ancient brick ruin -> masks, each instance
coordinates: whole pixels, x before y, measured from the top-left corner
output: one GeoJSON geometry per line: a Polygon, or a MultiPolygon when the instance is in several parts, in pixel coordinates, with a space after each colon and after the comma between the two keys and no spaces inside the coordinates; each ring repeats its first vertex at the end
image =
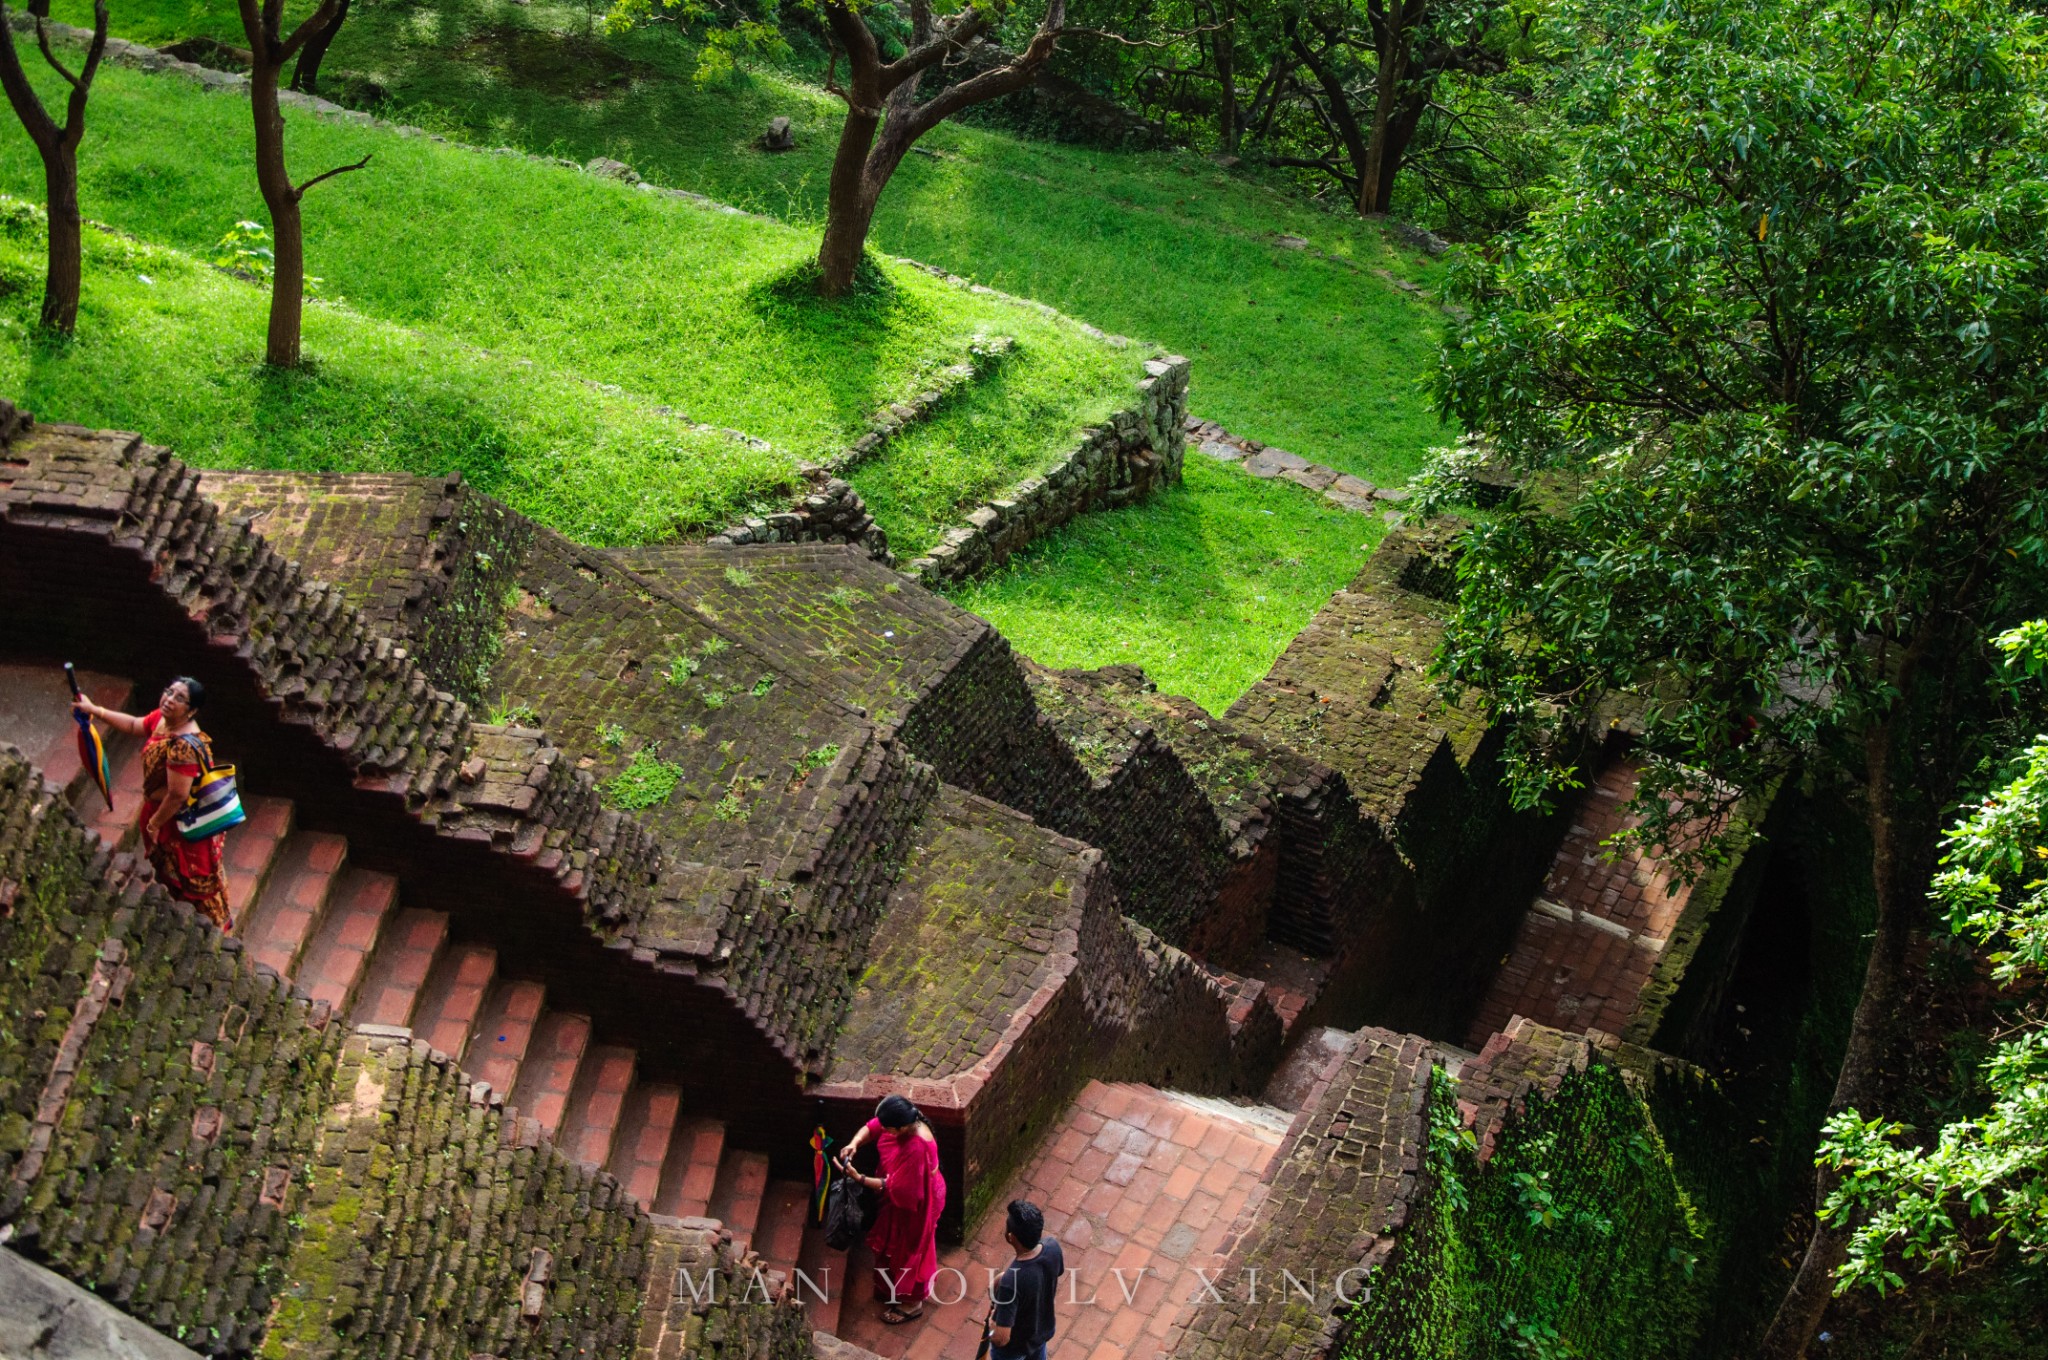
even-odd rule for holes
{"type": "MultiPolygon", "coordinates": [[[[842,542],[587,549],[450,479],[199,472],[135,436],[10,420],[0,461],[0,742],[0,928],[10,965],[0,1059],[0,1217],[15,1247],[206,1354],[624,1355],[974,1354],[973,1299],[915,1329],[881,1329],[850,1261],[808,1229],[811,1127],[847,1137],[885,1092],[908,1093],[936,1125],[950,1188],[946,1262],[970,1281],[1001,1261],[1000,1204],[1030,1193],[1100,1297],[1062,1335],[1098,1355],[1325,1355],[1342,1333],[1342,1301],[1190,1289],[1250,1269],[1366,1280],[1395,1256],[1423,1168],[1431,1074],[1459,1071],[1465,1122],[1484,1137],[1613,1046],[1591,1030],[1669,1048],[1715,980],[1686,971],[1746,910],[1739,871],[1673,896],[1649,866],[1584,867],[1613,798],[1546,817],[1512,810],[1497,779],[1498,736],[1427,680],[1454,540],[1443,526],[1398,530],[1226,716],[1156,692],[1136,669],[1054,672],[1017,657],[994,628],[842,542]],[[76,660],[102,702],[128,705],[175,672],[207,684],[206,728],[241,767],[253,816],[229,838],[232,939],[167,900],[130,853],[139,757],[117,743],[115,813],[88,799],[55,666],[76,660]],[[701,1299],[690,1284],[715,1270],[738,1286],[701,1299]],[[1146,1267],[1126,1296],[1106,1275],[1146,1267]]],[[[1603,735],[1583,755],[1597,795],[1627,780],[1625,739],[1603,735]]]]}

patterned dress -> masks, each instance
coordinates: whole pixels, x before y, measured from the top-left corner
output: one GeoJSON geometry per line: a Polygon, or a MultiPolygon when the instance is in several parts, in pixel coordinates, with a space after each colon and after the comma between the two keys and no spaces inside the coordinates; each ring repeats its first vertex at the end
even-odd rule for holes
{"type": "Polygon", "coordinates": [[[148,824],[165,797],[171,774],[198,778],[212,763],[210,740],[201,730],[175,736],[166,731],[161,710],[154,710],[144,718],[144,794],[138,823],[143,847],[159,881],[172,896],[198,907],[222,932],[233,932],[223,867],[224,831],[199,841],[188,841],[179,833],[175,820],[166,823],[159,834],[153,838],[148,824]]]}

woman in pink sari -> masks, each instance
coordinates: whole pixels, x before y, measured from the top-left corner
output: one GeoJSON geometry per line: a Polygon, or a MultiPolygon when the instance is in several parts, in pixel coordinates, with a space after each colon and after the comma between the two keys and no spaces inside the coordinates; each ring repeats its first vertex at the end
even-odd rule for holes
{"type": "Polygon", "coordinates": [[[840,1152],[841,1170],[880,1193],[881,1207],[866,1239],[875,1256],[875,1298],[885,1304],[881,1319],[894,1326],[919,1318],[938,1266],[936,1228],[947,1197],[935,1136],[912,1103],[899,1094],[881,1100],[876,1114],[840,1152]],[[874,1139],[880,1158],[880,1176],[867,1176],[852,1168],[853,1153],[867,1140],[874,1139]]]}

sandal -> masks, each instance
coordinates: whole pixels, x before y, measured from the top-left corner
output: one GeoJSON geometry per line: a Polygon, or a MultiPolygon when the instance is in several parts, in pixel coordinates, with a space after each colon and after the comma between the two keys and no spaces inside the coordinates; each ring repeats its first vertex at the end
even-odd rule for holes
{"type": "Polygon", "coordinates": [[[921,1318],[923,1314],[921,1305],[914,1311],[906,1311],[894,1304],[890,1304],[882,1311],[882,1320],[885,1325],[901,1325],[921,1318]]]}

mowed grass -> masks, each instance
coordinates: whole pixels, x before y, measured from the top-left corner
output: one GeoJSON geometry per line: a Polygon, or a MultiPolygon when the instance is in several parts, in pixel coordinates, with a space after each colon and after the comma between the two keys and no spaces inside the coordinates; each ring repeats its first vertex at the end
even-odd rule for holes
{"type": "MultiPolygon", "coordinates": [[[[1108,153],[1028,141],[983,128],[948,124],[929,137],[884,194],[872,242],[1194,357],[1193,409],[1242,433],[1391,484],[1449,435],[1436,423],[1417,381],[1432,361],[1440,320],[1425,296],[1437,266],[1391,241],[1380,226],[1321,211],[1193,155],[1108,153]],[[1281,233],[1307,240],[1309,251],[1282,249],[1281,233]]],[[[729,87],[697,87],[691,46],[667,28],[585,37],[585,11],[548,0],[418,0],[357,9],[328,61],[325,93],[462,140],[584,159],[612,155],[654,180],[731,201],[803,228],[793,258],[809,254],[822,218],[826,170],[843,105],[796,74],[756,73],[729,87]],[[792,118],[800,149],[770,156],[753,142],[774,115],[792,118]]],[[[1328,596],[1354,574],[1383,530],[1378,522],[1337,510],[1291,484],[1260,483],[1191,455],[1186,485],[1149,502],[1078,521],[955,598],[996,621],[1024,652],[1053,665],[1143,664],[1163,685],[1221,711],[1257,677],[1328,596]]],[[[903,552],[927,543],[960,506],[1027,474],[1037,447],[1003,439],[1005,409],[1042,417],[1049,404],[1003,374],[981,389],[990,400],[903,438],[856,479],[903,552]]],[[[239,43],[239,21],[224,0],[141,0],[115,14],[116,32],[158,43],[202,33],[239,43]]],[[[470,315],[454,307],[412,313],[466,326],[470,315]]],[[[614,381],[609,354],[587,360],[592,376],[614,381]]],[[[214,223],[192,222],[186,238],[203,242],[214,223]]],[[[332,255],[315,253],[316,267],[333,276],[332,255]]],[[[308,219],[325,232],[318,193],[308,219]]]]}
{"type": "MultiPolygon", "coordinates": [[[[920,391],[937,369],[961,359],[977,334],[1014,337],[1000,391],[985,399],[970,385],[919,434],[945,446],[953,465],[942,502],[910,507],[923,520],[948,521],[1070,447],[1080,429],[1128,403],[1150,347],[1107,345],[1071,321],[890,263],[852,297],[823,302],[803,275],[816,244],[809,231],[643,191],[566,168],[288,112],[290,158],[299,177],[370,155],[370,167],[318,186],[305,201],[308,269],[359,312],[479,345],[507,363],[524,358],[683,418],[761,436],[790,458],[830,455],[863,432],[871,412],[920,391]]],[[[80,172],[86,213],[140,237],[203,255],[237,219],[266,220],[253,178],[250,105],[239,93],[211,93],[182,79],[105,67],[95,87],[80,172]]],[[[39,198],[40,166],[23,132],[13,123],[0,137],[0,190],[39,198]]],[[[648,489],[620,481],[618,515],[576,527],[582,535],[618,542],[648,489]]]]}
{"type": "MultiPolygon", "coordinates": [[[[872,243],[1194,357],[1193,409],[1233,430],[1386,484],[1406,476],[1444,435],[1417,380],[1432,364],[1440,316],[1426,299],[1399,289],[1394,280],[1432,284],[1437,266],[1390,241],[1381,225],[1326,211],[1193,154],[1104,152],[1039,142],[953,122],[925,137],[888,186],[875,219],[872,243]],[[1280,234],[1298,237],[1335,261],[1276,245],[1280,234]]],[[[376,82],[391,114],[482,145],[505,144],[584,161],[600,154],[627,162],[654,181],[707,194],[814,230],[822,221],[830,158],[844,110],[842,101],[794,75],[757,71],[732,84],[697,85],[695,47],[670,24],[606,38],[583,4],[549,0],[382,0],[354,9],[327,60],[324,89],[337,98],[363,97],[350,73],[376,82]],[[769,118],[790,117],[798,149],[771,155],[755,144],[769,118]]],[[[231,0],[137,0],[115,11],[116,31],[155,43],[201,34],[243,43],[231,0]]],[[[82,22],[84,0],[59,0],[58,16],[82,22]]]]}
{"type": "Polygon", "coordinates": [[[716,510],[775,493],[791,472],[787,460],[720,436],[695,433],[629,399],[606,396],[542,366],[489,359],[445,338],[362,317],[344,306],[315,302],[306,313],[306,341],[318,362],[287,375],[260,365],[267,294],[183,254],[100,230],[88,229],[82,305],[76,339],[56,340],[38,330],[46,237],[37,206],[0,196],[0,390],[44,420],[139,431],[197,466],[343,472],[463,473],[481,488],[576,537],[598,544],[653,541],[716,510]]]}
{"type": "Polygon", "coordinates": [[[1187,458],[1184,483],[1126,511],[1077,518],[986,578],[951,592],[956,602],[993,622],[1023,653],[1048,666],[1090,667],[1127,662],[1141,664],[1164,691],[1188,696],[1219,714],[1268,669],[1273,659],[1336,590],[1355,576],[1386,531],[1382,521],[1309,499],[1290,483],[1258,480],[1196,454],[1187,458]]]}

